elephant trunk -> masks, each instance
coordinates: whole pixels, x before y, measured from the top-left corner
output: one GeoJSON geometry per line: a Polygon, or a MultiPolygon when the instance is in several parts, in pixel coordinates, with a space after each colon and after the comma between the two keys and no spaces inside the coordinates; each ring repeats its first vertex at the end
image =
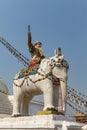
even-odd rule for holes
{"type": "Polygon", "coordinates": [[[67,82],[66,81],[62,81],[61,79],[60,84],[60,93],[61,91],[60,96],[61,94],[60,98],[61,96],[60,100],[61,102],[60,106],[56,107],[57,112],[64,115],[66,111],[66,90],[67,82]]]}

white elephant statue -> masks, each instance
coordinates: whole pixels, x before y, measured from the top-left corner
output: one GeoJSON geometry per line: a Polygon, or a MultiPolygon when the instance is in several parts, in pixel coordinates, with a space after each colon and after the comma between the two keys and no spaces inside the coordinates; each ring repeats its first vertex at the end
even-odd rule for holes
{"type": "Polygon", "coordinates": [[[42,60],[38,69],[36,73],[32,75],[28,75],[22,78],[17,78],[19,77],[19,73],[15,75],[14,79],[13,80],[13,92],[14,98],[13,107],[13,111],[12,116],[20,116],[21,114],[24,115],[28,115],[28,107],[29,103],[32,99],[34,96],[42,94],[44,95],[44,106],[43,110],[53,110],[58,109],[58,92],[59,86],[61,86],[62,94],[62,103],[63,103],[61,107],[65,113],[65,106],[66,94],[67,78],[67,74],[69,65],[68,65],[67,61],[64,60],[64,57],[60,56],[61,57],[55,56],[53,57],[49,59],[46,58],[42,60]],[[54,84],[57,79],[58,83],[59,84],[54,84]]]}

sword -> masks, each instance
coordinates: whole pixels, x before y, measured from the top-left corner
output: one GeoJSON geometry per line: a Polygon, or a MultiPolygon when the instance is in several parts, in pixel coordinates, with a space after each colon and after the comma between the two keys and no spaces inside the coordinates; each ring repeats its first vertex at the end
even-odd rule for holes
{"type": "Polygon", "coordinates": [[[30,25],[28,25],[28,32],[30,32],[30,25]]]}

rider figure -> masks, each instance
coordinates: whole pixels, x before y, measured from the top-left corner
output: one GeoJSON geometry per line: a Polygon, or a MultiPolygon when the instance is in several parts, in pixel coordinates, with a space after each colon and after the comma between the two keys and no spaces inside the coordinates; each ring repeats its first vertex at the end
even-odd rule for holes
{"type": "Polygon", "coordinates": [[[42,52],[42,43],[38,41],[37,40],[34,44],[34,46],[31,41],[32,41],[31,32],[28,32],[28,44],[29,52],[31,53],[32,59],[29,64],[29,67],[31,67],[41,62],[42,59],[45,58],[45,57],[42,52]]]}

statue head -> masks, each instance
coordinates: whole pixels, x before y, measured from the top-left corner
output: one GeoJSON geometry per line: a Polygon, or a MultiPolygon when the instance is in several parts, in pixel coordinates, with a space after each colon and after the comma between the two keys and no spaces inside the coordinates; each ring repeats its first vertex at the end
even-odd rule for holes
{"type": "Polygon", "coordinates": [[[37,48],[41,48],[42,47],[42,43],[40,41],[36,41],[34,44],[34,47],[37,48]]]}

